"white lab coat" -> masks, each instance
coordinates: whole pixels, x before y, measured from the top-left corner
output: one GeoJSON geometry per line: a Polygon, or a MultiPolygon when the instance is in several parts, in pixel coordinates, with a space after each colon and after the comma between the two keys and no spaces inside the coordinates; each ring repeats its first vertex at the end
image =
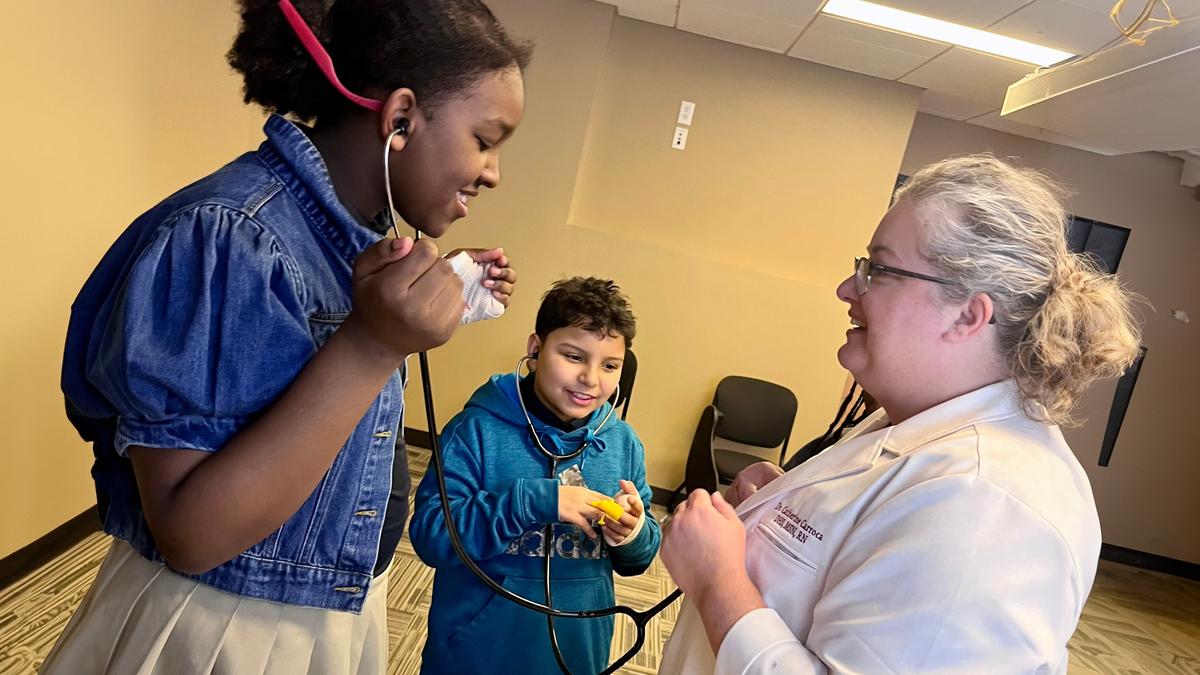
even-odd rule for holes
{"type": "Polygon", "coordinates": [[[784,674],[803,673],[1066,673],[1068,643],[1092,586],[1101,542],[1098,518],[1087,477],[1056,426],[1035,422],[1021,412],[1015,383],[1006,380],[958,397],[891,427],[881,410],[850,432],[843,441],[767,485],[737,509],[747,529],[746,567],[768,607],[745,614],[728,632],[715,659],[696,609],[685,600],[675,631],[665,647],[660,673],[784,674]]]}

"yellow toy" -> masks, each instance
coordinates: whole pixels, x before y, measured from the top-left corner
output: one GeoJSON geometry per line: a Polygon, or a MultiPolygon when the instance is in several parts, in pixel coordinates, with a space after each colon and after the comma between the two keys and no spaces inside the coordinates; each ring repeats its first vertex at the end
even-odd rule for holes
{"type": "Polygon", "coordinates": [[[591,505],[603,511],[605,515],[601,516],[597,524],[603,526],[605,523],[605,517],[611,518],[612,520],[617,521],[624,515],[624,509],[613,500],[599,500],[591,503],[591,505]]]}

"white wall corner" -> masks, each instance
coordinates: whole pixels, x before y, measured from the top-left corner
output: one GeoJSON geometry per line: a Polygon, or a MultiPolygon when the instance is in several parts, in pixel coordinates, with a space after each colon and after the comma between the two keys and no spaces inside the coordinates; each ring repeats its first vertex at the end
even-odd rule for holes
{"type": "Polygon", "coordinates": [[[1180,184],[1189,187],[1196,187],[1200,186],[1200,150],[1194,149],[1190,150],[1177,152],[1167,152],[1168,155],[1183,160],[1181,171],[1180,184]]]}

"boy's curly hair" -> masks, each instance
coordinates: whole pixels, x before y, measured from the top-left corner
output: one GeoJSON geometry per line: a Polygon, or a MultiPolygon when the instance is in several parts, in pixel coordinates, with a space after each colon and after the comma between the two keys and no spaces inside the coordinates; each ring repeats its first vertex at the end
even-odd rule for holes
{"type": "Polygon", "coordinates": [[[535,332],[544,341],[551,331],[569,326],[575,326],[596,333],[601,333],[612,337],[621,336],[625,338],[626,348],[631,347],[636,331],[636,321],[626,297],[613,281],[591,277],[574,277],[554,283],[551,289],[544,295],[536,317],[535,332]]]}

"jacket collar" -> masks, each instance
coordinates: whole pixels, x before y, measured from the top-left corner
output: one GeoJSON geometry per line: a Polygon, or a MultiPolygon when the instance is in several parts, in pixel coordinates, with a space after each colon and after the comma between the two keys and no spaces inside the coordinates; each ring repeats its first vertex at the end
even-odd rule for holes
{"type": "Polygon", "coordinates": [[[999,420],[1022,414],[1018,389],[1014,380],[1004,380],[972,391],[928,409],[892,427],[883,448],[896,455],[905,455],[938,438],[955,433],[966,427],[999,420]]]}
{"type": "Polygon", "coordinates": [[[339,255],[351,268],[360,253],[384,236],[357,222],[339,199],[323,157],[300,126],[277,114],[272,114],[263,127],[267,138],[258,151],[258,156],[280,179],[292,194],[309,224],[339,255]]]}
{"type": "Polygon", "coordinates": [[[813,484],[862,472],[874,466],[885,451],[895,456],[904,456],[937,439],[977,424],[995,421],[1022,414],[1018,390],[1014,380],[1005,380],[978,389],[933,407],[898,424],[891,426],[884,410],[878,410],[856,426],[837,444],[772,482],[769,488],[756,492],[736,509],[743,516],[755,509],[773,496],[813,484]]]}

